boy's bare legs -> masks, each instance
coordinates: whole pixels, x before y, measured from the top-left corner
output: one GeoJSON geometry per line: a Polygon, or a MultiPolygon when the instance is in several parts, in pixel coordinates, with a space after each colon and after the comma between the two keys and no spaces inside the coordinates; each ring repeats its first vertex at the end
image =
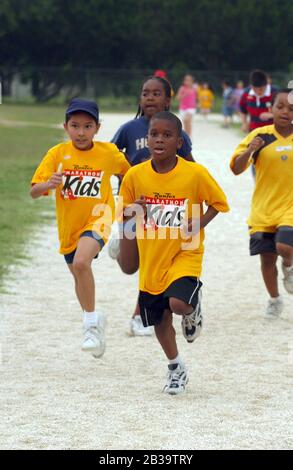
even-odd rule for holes
{"type": "Polygon", "coordinates": [[[96,239],[85,236],[80,238],[77,247],[72,264],[68,265],[70,270],[74,277],[75,283],[76,294],[81,306],[84,311],[84,339],[82,347],[83,350],[92,352],[95,357],[99,357],[104,353],[105,349],[104,329],[105,327],[105,317],[95,311],[95,284],[91,266],[92,260],[100,251],[101,247],[96,239]]]}
{"type": "Polygon", "coordinates": [[[282,299],[279,294],[278,283],[278,277],[277,262],[278,254],[269,252],[260,254],[261,264],[261,269],[264,282],[267,290],[270,296],[267,307],[265,313],[266,318],[275,318],[279,316],[282,312],[284,306],[282,299]]]}
{"type": "Polygon", "coordinates": [[[167,358],[171,360],[175,359],[178,355],[178,351],[176,341],[176,334],[175,330],[173,326],[173,321],[172,314],[170,310],[165,310],[163,316],[162,320],[159,324],[154,326],[156,336],[164,351],[167,358]]]}
{"type": "Polygon", "coordinates": [[[271,298],[275,298],[279,296],[278,283],[278,272],[276,264],[277,262],[278,254],[274,253],[268,253],[264,253],[260,254],[261,264],[261,269],[264,282],[267,290],[271,297],[271,298]]]}

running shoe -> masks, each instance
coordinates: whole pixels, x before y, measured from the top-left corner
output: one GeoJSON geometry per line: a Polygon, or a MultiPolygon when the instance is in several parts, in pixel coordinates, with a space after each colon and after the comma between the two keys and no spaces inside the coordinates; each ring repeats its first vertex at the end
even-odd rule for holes
{"type": "Polygon", "coordinates": [[[202,329],[203,323],[203,318],[201,308],[201,300],[202,294],[200,290],[199,292],[198,299],[198,303],[195,309],[189,314],[182,317],[181,323],[183,335],[187,341],[187,342],[192,343],[200,334],[202,329]]]}
{"type": "Polygon", "coordinates": [[[284,304],[281,296],[278,297],[269,299],[265,312],[265,318],[270,319],[274,319],[278,318],[281,314],[283,310],[284,306],[284,304]]]}
{"type": "Polygon", "coordinates": [[[130,324],[130,336],[151,336],[153,331],[153,327],[144,327],[143,323],[141,319],[140,315],[136,315],[131,319],[130,324]]]}
{"type": "Polygon", "coordinates": [[[187,369],[179,364],[168,364],[168,372],[167,381],[165,386],[162,392],[172,395],[177,395],[184,392],[186,386],[188,382],[187,369]]]}
{"type": "Polygon", "coordinates": [[[86,352],[91,352],[94,357],[97,358],[101,357],[104,354],[106,345],[105,342],[105,335],[106,317],[102,314],[98,314],[98,321],[96,326],[92,326],[84,329],[84,339],[82,345],[82,350],[86,352]]]}
{"type": "Polygon", "coordinates": [[[284,276],[283,280],[284,286],[287,292],[291,294],[293,294],[293,265],[289,267],[284,266],[283,262],[282,264],[282,269],[284,276]]]}

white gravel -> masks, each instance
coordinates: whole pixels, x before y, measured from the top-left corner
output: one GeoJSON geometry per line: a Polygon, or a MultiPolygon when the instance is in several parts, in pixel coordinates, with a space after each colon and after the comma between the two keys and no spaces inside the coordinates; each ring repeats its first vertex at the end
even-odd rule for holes
{"type": "MultiPolygon", "coordinates": [[[[203,274],[205,326],[202,336],[193,344],[187,344],[181,336],[179,319],[177,323],[179,348],[189,367],[190,380],[186,393],[174,398],[161,393],[166,374],[166,361],[155,338],[129,338],[125,332],[137,296],[137,276],[125,277],[104,250],[94,267],[97,290],[97,307],[108,314],[106,355],[98,361],[81,351],[81,312],[73,294],[73,282],[62,257],[57,253],[57,232],[53,224],[33,235],[26,249],[33,261],[12,270],[13,278],[6,281],[7,294],[1,296],[1,400],[0,449],[267,449],[293,449],[293,297],[284,293],[286,308],[280,320],[269,321],[262,318],[267,296],[260,275],[259,260],[248,256],[248,240],[245,223],[252,186],[250,173],[234,178],[228,167],[230,155],[240,139],[238,132],[220,128],[218,124],[195,117],[194,152],[198,161],[206,165],[227,192],[231,206],[230,214],[220,216],[207,228],[206,251],[203,274]]],[[[120,124],[131,115],[103,115],[102,140],[108,140],[120,124]]]]}

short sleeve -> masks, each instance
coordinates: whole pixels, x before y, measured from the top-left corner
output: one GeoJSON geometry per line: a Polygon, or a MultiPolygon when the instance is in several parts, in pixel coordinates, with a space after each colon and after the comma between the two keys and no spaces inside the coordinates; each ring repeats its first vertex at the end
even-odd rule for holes
{"type": "MultiPolygon", "coordinates": [[[[235,150],[230,162],[230,167],[233,172],[233,170],[234,164],[237,157],[247,150],[248,147],[253,139],[258,135],[259,131],[259,129],[255,129],[246,136],[240,143],[235,150]]],[[[252,161],[250,158],[248,161],[245,169],[246,169],[251,165],[252,161]]]]}
{"type": "Polygon", "coordinates": [[[219,185],[211,175],[206,168],[202,167],[201,166],[202,170],[200,176],[199,194],[199,198],[200,202],[204,202],[207,206],[211,206],[219,212],[229,212],[229,207],[225,193],[223,191],[219,185]]]}
{"type": "Polygon", "coordinates": [[[127,136],[126,132],[125,125],[124,125],[120,127],[115,134],[111,142],[115,144],[118,148],[119,150],[123,150],[127,149],[128,144],[127,140],[127,136]]]}
{"type": "Polygon", "coordinates": [[[52,149],[48,151],[48,152],[45,156],[36,170],[32,178],[31,182],[32,186],[33,184],[42,183],[46,182],[51,177],[53,173],[57,171],[57,156],[56,152],[52,149]]]}
{"type": "Polygon", "coordinates": [[[129,170],[130,166],[130,165],[126,158],[124,154],[118,150],[117,146],[113,144],[114,155],[113,156],[113,166],[112,173],[114,174],[118,174],[123,175],[129,170]]]}
{"type": "Polygon", "coordinates": [[[192,150],[192,144],[191,140],[187,134],[183,131],[182,130],[182,135],[183,143],[181,147],[178,151],[178,155],[184,158],[188,157],[191,154],[192,150]]]}

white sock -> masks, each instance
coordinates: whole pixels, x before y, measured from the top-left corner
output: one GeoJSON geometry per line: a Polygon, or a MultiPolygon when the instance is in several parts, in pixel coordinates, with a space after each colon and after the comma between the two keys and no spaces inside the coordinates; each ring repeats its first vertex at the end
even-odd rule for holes
{"type": "Polygon", "coordinates": [[[169,359],[169,364],[171,365],[175,364],[179,364],[181,367],[185,367],[184,363],[182,359],[179,354],[174,359],[170,360],[169,359]]]}
{"type": "Polygon", "coordinates": [[[98,318],[96,311],[90,312],[88,312],[84,311],[84,320],[83,320],[85,328],[93,327],[97,326],[97,322],[98,318]]]}
{"type": "Polygon", "coordinates": [[[279,295],[278,297],[271,297],[271,299],[270,299],[272,303],[276,303],[283,298],[279,295]]]}

